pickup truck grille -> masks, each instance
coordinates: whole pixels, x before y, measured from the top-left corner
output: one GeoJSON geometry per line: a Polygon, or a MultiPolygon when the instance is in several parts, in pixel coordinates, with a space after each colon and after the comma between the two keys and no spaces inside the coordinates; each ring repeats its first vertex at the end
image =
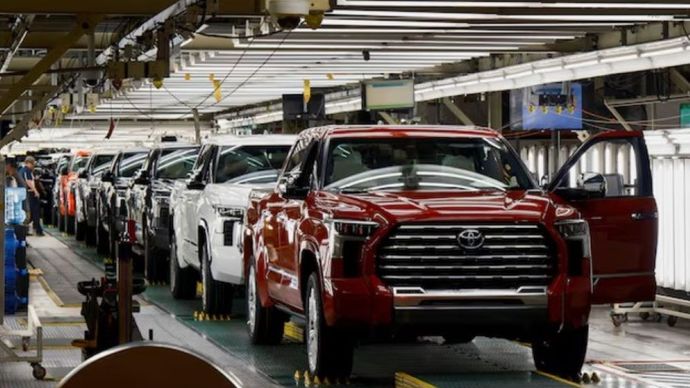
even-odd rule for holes
{"type": "Polygon", "coordinates": [[[517,289],[521,287],[540,287],[547,286],[553,278],[556,266],[556,261],[551,242],[543,228],[537,224],[513,223],[492,224],[478,223],[454,223],[443,224],[418,223],[399,225],[382,243],[377,254],[377,274],[389,287],[420,287],[426,289],[517,289]],[[473,249],[463,248],[459,242],[458,235],[465,230],[477,230],[484,236],[483,246],[473,249]]]}

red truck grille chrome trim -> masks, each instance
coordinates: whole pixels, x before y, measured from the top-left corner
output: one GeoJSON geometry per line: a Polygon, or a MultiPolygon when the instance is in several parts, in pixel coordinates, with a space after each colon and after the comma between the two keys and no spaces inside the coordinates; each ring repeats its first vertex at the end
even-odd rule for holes
{"type": "Polygon", "coordinates": [[[397,227],[384,240],[379,248],[377,256],[377,274],[389,287],[420,287],[427,290],[498,289],[515,289],[532,286],[541,287],[549,285],[554,276],[555,268],[555,257],[551,242],[545,230],[539,224],[511,223],[500,223],[482,224],[474,222],[465,224],[459,223],[427,223],[405,224],[397,227]],[[483,235],[483,244],[478,248],[468,249],[461,246],[458,237],[463,231],[470,229],[478,231],[483,235]]]}

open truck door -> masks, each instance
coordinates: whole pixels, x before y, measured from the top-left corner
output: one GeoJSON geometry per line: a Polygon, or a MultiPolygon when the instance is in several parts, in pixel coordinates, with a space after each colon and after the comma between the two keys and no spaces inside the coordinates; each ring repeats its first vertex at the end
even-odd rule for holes
{"type": "Polygon", "coordinates": [[[655,270],[658,224],[657,206],[653,194],[652,179],[649,156],[642,131],[612,131],[597,135],[589,139],[568,159],[549,186],[549,190],[562,198],[578,210],[589,224],[591,239],[593,295],[592,302],[598,304],[650,301],[654,300],[656,292],[655,270]]]}

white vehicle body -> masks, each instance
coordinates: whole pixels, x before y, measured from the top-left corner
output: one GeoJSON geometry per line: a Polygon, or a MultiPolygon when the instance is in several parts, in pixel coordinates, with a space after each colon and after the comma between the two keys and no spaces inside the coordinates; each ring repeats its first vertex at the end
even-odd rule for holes
{"type": "Polygon", "coordinates": [[[201,271],[201,255],[200,248],[204,243],[209,257],[211,274],[214,281],[237,285],[244,283],[244,267],[241,249],[241,237],[243,216],[248,205],[250,191],[264,189],[268,190],[274,187],[278,171],[261,171],[248,174],[227,182],[217,183],[217,171],[221,168],[219,154],[223,150],[267,146],[281,147],[287,153],[296,140],[296,136],[280,135],[256,135],[245,137],[218,137],[207,141],[202,147],[199,157],[189,180],[176,182],[171,194],[172,222],[177,258],[180,268],[191,268],[201,271]],[[198,186],[194,187],[190,182],[199,179],[198,186]],[[264,178],[260,183],[256,183],[255,177],[264,178]]]}

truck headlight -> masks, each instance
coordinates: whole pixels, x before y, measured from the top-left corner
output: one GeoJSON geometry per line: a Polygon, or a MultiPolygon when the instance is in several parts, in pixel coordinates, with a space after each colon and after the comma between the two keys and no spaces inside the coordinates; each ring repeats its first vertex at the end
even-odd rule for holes
{"type": "Polygon", "coordinates": [[[243,219],[245,211],[245,209],[238,207],[218,206],[214,206],[214,208],[220,217],[230,218],[243,219]]]}
{"type": "Polygon", "coordinates": [[[584,220],[567,220],[563,221],[558,221],[555,225],[560,234],[566,239],[570,238],[574,238],[580,236],[589,236],[589,230],[587,222],[584,220]]]}
{"type": "Polygon", "coordinates": [[[374,231],[378,228],[379,224],[375,222],[368,221],[342,220],[336,219],[330,221],[333,229],[338,235],[343,236],[366,238],[372,235],[374,231]]]}
{"type": "Polygon", "coordinates": [[[335,219],[326,221],[330,231],[330,257],[339,261],[342,266],[338,268],[332,268],[333,275],[337,276],[340,275],[346,277],[355,277],[360,274],[362,250],[366,241],[376,230],[379,226],[377,222],[367,221],[335,219]]]}
{"type": "Polygon", "coordinates": [[[555,227],[564,239],[566,244],[568,257],[568,274],[572,276],[582,276],[584,272],[583,265],[584,258],[590,258],[590,266],[589,270],[591,276],[591,250],[590,235],[588,223],[584,220],[563,220],[555,223],[555,227]]]}

